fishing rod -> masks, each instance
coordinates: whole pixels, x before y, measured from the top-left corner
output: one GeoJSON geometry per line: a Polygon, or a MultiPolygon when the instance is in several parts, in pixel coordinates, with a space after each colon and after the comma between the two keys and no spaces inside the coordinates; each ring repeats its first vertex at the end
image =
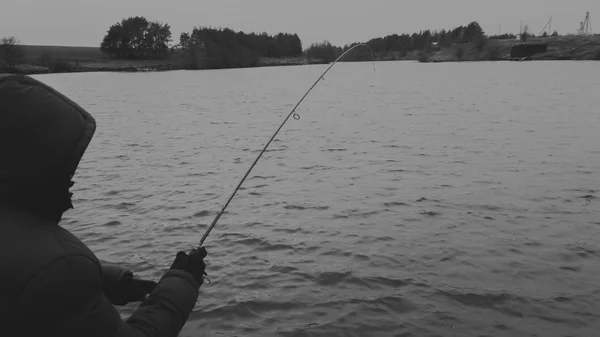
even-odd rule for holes
{"type": "MultiPolygon", "coordinates": [[[[199,247],[201,247],[208,236],[238,191],[243,183],[271,143],[287,121],[292,117],[296,120],[300,120],[300,115],[295,111],[301,103],[318,83],[322,80],[324,80],[324,75],[340,60],[348,53],[354,49],[361,46],[365,46],[370,49],[374,63],[374,56],[372,51],[368,45],[364,44],[357,44],[343,53],[323,72],[309,89],[294,107],[281,124],[266,144],[238,184],[225,204],[206,231],[199,243],[199,247]]],[[[374,67],[375,72],[375,64],[374,67]]]]}

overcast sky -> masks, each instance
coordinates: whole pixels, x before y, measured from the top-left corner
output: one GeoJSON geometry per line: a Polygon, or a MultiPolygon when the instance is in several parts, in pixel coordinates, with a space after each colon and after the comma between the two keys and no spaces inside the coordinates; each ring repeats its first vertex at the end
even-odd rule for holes
{"type": "Polygon", "coordinates": [[[477,20],[487,34],[511,32],[518,33],[521,20],[537,34],[546,24],[549,18],[553,16],[552,29],[562,34],[574,33],[584,19],[586,10],[590,11],[592,27],[595,33],[600,33],[600,0],[295,0],[85,0],[2,0],[0,6],[0,36],[17,36],[23,44],[50,45],[98,46],[109,26],[126,17],[138,15],[170,24],[174,40],[178,41],[180,32],[189,31],[197,25],[227,27],[236,30],[273,33],[283,32],[298,33],[305,47],[314,42],[328,40],[334,44],[340,45],[395,33],[411,33],[426,29],[448,29],[477,20]]]}

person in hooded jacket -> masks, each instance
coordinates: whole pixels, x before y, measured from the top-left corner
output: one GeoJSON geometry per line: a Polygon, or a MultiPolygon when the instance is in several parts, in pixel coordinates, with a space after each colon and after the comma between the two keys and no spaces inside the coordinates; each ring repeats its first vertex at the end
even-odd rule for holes
{"type": "Polygon", "coordinates": [[[28,76],[13,74],[0,74],[0,337],[53,336],[72,337],[174,337],[178,335],[193,309],[204,281],[206,252],[204,248],[194,249],[188,254],[181,251],[177,253],[173,263],[158,282],[136,279],[130,270],[101,262],[84,243],[59,225],[63,213],[72,207],[70,187],[77,167],[95,131],[95,119],[81,107],[52,88],[28,76]],[[142,302],[128,319],[122,319],[115,306],[132,302],[142,302]]]}

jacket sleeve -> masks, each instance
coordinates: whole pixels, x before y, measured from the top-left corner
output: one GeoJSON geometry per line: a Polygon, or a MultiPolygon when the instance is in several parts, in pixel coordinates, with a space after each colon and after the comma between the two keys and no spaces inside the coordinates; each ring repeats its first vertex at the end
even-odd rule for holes
{"type": "Polygon", "coordinates": [[[104,294],[106,295],[113,305],[117,305],[121,306],[127,304],[127,302],[124,298],[123,289],[124,282],[128,279],[133,279],[133,272],[130,270],[113,263],[109,263],[105,261],[99,260],[101,265],[102,277],[102,289],[104,294]]]}
{"type": "Polygon", "coordinates": [[[133,276],[133,272],[129,269],[122,266],[116,263],[109,262],[101,260],[99,260],[101,266],[102,276],[103,285],[112,288],[117,284],[125,277],[129,276],[133,276]]]}
{"type": "Polygon", "coordinates": [[[77,256],[71,255],[56,262],[39,272],[29,284],[20,302],[14,326],[20,336],[52,335],[69,337],[73,336],[106,337],[176,337],[186,322],[198,298],[199,286],[191,274],[177,270],[168,270],[159,281],[155,290],[128,319],[124,320],[102,291],[101,266],[88,256],[77,256]]]}

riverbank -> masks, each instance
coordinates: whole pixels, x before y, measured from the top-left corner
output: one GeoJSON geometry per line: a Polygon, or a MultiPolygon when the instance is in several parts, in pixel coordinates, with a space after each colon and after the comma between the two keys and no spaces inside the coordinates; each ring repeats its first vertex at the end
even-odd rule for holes
{"type": "MultiPolygon", "coordinates": [[[[28,75],[35,74],[64,73],[87,72],[144,72],[165,71],[187,69],[179,63],[164,61],[126,60],[113,60],[109,61],[63,61],[59,64],[54,66],[54,71],[49,67],[26,64],[18,64],[15,72],[28,75]]],[[[258,60],[258,64],[254,67],[290,66],[297,65],[318,64],[323,62],[301,58],[293,58],[275,59],[266,58],[258,60]]],[[[4,72],[0,69],[0,73],[4,72]]]]}
{"type": "MultiPolygon", "coordinates": [[[[397,51],[375,54],[375,61],[405,61],[438,62],[521,60],[600,60],[600,35],[585,36],[530,37],[526,43],[547,45],[547,51],[523,58],[511,59],[511,48],[522,43],[514,39],[504,40],[494,40],[490,39],[477,43],[456,44],[448,48],[440,48],[435,46],[429,51],[417,51],[407,52],[397,51]]],[[[38,74],[76,72],[134,72],[163,71],[187,69],[182,55],[175,53],[169,60],[118,60],[110,59],[96,47],[42,46],[26,46],[22,46],[25,56],[23,63],[16,66],[16,72],[24,74],[38,74]]],[[[324,63],[319,60],[315,60],[304,57],[292,58],[259,58],[254,67],[306,65],[324,63]]],[[[9,71],[4,68],[0,65],[0,73],[9,71]]]]}
{"type": "Polygon", "coordinates": [[[547,51],[545,52],[521,58],[515,58],[511,57],[511,48],[523,43],[515,39],[503,40],[487,40],[483,43],[479,44],[475,42],[471,43],[454,45],[449,48],[444,48],[425,54],[421,53],[420,62],[449,62],[472,61],[487,61],[516,60],[520,61],[531,60],[535,61],[546,60],[600,60],[600,35],[595,35],[591,36],[566,36],[544,37],[530,37],[527,41],[528,44],[542,44],[547,46],[547,51]]]}
{"type": "Polygon", "coordinates": [[[64,73],[85,72],[134,72],[157,71],[176,70],[180,68],[172,64],[135,61],[123,62],[80,62],[60,61],[62,62],[53,68],[46,66],[39,66],[28,64],[20,64],[16,65],[16,73],[24,74],[28,75],[37,74],[64,73]]]}
{"type": "MultiPolygon", "coordinates": [[[[102,53],[99,48],[93,47],[47,46],[39,46],[23,45],[22,48],[25,56],[22,63],[16,66],[16,72],[29,75],[34,74],[87,72],[140,72],[177,70],[189,68],[181,54],[175,53],[167,60],[115,60],[102,53]]],[[[308,64],[323,63],[317,60],[310,60],[305,57],[289,57],[285,58],[259,58],[253,67],[281,66],[304,65],[308,64]]],[[[2,73],[2,67],[0,63],[0,73],[2,73]]],[[[3,72],[9,72],[5,67],[3,72]]]]}

